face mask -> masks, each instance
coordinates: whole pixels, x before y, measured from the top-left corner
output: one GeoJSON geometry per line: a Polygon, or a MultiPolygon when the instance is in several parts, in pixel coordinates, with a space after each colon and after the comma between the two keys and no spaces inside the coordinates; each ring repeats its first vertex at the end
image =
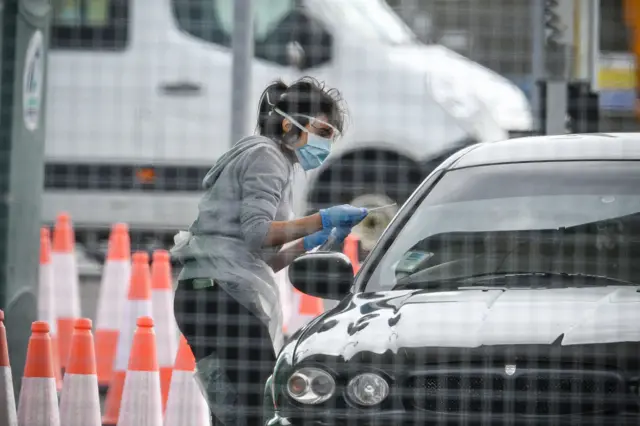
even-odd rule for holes
{"type": "Polygon", "coordinates": [[[321,137],[312,133],[308,132],[308,143],[305,145],[294,150],[302,168],[306,171],[314,169],[322,165],[328,156],[331,150],[331,140],[326,138],[321,137]]]}
{"type": "MultiPolygon", "coordinates": [[[[292,124],[308,134],[307,144],[294,150],[302,168],[306,171],[314,169],[322,165],[330,153],[331,149],[332,139],[321,137],[311,132],[287,114],[276,108],[275,112],[290,120],[292,124]]],[[[304,115],[300,115],[312,121],[320,121],[315,118],[304,115]]],[[[332,128],[336,134],[338,133],[337,129],[329,124],[324,122],[320,122],[332,128]]]]}

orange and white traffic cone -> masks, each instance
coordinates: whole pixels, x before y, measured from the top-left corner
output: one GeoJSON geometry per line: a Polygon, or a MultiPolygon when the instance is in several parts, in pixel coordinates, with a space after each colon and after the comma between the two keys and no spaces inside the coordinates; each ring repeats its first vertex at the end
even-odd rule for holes
{"type": "Polygon", "coordinates": [[[282,330],[284,334],[287,334],[288,326],[290,319],[295,312],[293,287],[288,278],[288,267],[278,271],[275,275],[275,279],[278,291],[280,302],[282,318],[282,330]]]}
{"type": "Polygon", "coordinates": [[[101,282],[97,313],[95,340],[97,373],[99,386],[104,389],[108,387],[110,382],[117,348],[119,332],[126,300],[131,272],[130,238],[127,224],[120,223],[113,225],[108,244],[108,251],[101,282]]]}
{"type": "Polygon", "coordinates": [[[40,253],[39,276],[38,299],[38,319],[47,322],[50,327],[50,335],[53,353],[54,373],[56,380],[56,386],[58,391],[62,388],[62,378],[56,329],[57,325],[55,309],[55,295],[53,269],[51,263],[51,247],[50,232],[46,227],[42,227],[40,231],[40,253]]]}
{"type": "Polygon", "coordinates": [[[60,400],[60,414],[61,424],[65,426],[101,426],[100,402],[96,370],[94,342],[91,330],[92,326],[92,320],[85,318],[81,318],[76,321],[71,343],[70,351],[64,378],[64,382],[60,400]]]}
{"type": "Polygon", "coordinates": [[[6,334],[6,329],[4,325],[4,312],[0,310],[0,425],[5,426],[17,426],[17,416],[14,391],[12,377],[6,334]]]}
{"type": "Polygon", "coordinates": [[[357,237],[353,234],[349,234],[345,240],[343,248],[343,253],[349,258],[351,262],[353,267],[354,275],[358,272],[360,268],[359,253],[359,241],[357,237]]]}
{"type": "Polygon", "coordinates": [[[69,214],[61,213],[57,218],[53,233],[53,239],[52,264],[55,294],[57,298],[54,302],[57,322],[59,359],[63,370],[68,357],[69,349],[75,321],[80,315],[80,307],[77,262],[75,252],[75,235],[69,214]]]}
{"type": "Polygon", "coordinates": [[[185,338],[181,337],[175,363],[173,374],[171,380],[171,386],[165,413],[164,426],[210,426],[210,415],[208,405],[197,384],[194,375],[196,365],[194,356],[185,338]]]}
{"type": "Polygon", "coordinates": [[[166,250],[156,250],[153,254],[151,271],[152,279],[152,305],[157,341],[159,369],[163,412],[165,408],[169,391],[173,366],[178,347],[177,328],[173,312],[173,292],[171,268],[169,254],[166,250]]]}
{"type": "Polygon", "coordinates": [[[18,426],[60,426],[58,400],[54,372],[51,341],[49,333],[49,324],[43,321],[35,321],[31,326],[32,333],[28,344],[25,368],[19,397],[18,410],[18,426]]]}
{"type": "Polygon", "coordinates": [[[151,317],[146,316],[138,318],[130,356],[122,398],[122,404],[117,424],[119,426],[162,426],[162,412],[160,382],[157,355],[156,338],[151,317]]]}
{"type": "Polygon", "coordinates": [[[292,287],[293,291],[293,301],[294,311],[284,326],[284,333],[290,335],[305,325],[311,320],[324,312],[324,308],[323,299],[305,294],[292,287]]]}
{"type": "Polygon", "coordinates": [[[105,402],[105,411],[102,421],[105,426],[118,424],[118,420],[128,364],[132,346],[134,332],[137,318],[144,316],[152,317],[151,294],[151,279],[149,267],[149,255],[144,252],[137,252],[132,255],[132,269],[127,299],[118,338],[116,357],[110,383],[105,402]]]}

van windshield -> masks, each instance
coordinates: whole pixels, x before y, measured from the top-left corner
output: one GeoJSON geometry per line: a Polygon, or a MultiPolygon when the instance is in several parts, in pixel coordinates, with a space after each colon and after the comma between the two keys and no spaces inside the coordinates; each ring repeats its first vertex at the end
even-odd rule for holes
{"type": "Polygon", "coordinates": [[[386,4],[377,0],[325,0],[318,3],[325,3],[326,7],[324,11],[331,20],[350,31],[356,32],[359,36],[390,44],[412,44],[417,42],[417,37],[398,15],[386,4]]]}

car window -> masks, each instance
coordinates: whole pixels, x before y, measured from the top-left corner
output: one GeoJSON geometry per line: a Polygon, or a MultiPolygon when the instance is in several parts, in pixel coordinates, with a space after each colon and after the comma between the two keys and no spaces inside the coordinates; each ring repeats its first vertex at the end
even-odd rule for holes
{"type": "MultiPolygon", "coordinates": [[[[301,13],[296,0],[262,0],[254,2],[254,38],[255,42],[254,53],[256,57],[285,66],[289,65],[286,53],[286,47],[289,42],[296,41],[304,48],[311,64],[315,66],[330,60],[329,48],[330,42],[328,33],[322,28],[318,28],[319,23],[311,20],[301,13]]],[[[182,30],[205,41],[225,47],[230,48],[234,22],[233,15],[233,0],[173,0],[174,13],[178,24],[182,30]]]]}
{"type": "Polygon", "coordinates": [[[127,46],[129,31],[129,12],[130,4],[129,0],[52,0],[53,14],[51,34],[51,49],[112,50],[123,50],[127,46]]]}
{"type": "MultiPolygon", "coordinates": [[[[420,204],[378,263],[367,286],[366,291],[406,287],[443,290],[459,288],[460,284],[486,285],[489,281],[505,285],[504,277],[546,273],[562,286],[574,282],[564,278],[588,275],[640,284],[640,266],[634,261],[640,253],[640,162],[554,162],[512,164],[475,167],[447,172],[420,204]]],[[[530,286],[531,280],[515,278],[518,284],[530,286]]],[[[548,285],[547,279],[543,279],[535,285],[548,285]]],[[[588,282],[602,284],[605,278],[588,282]]]]}

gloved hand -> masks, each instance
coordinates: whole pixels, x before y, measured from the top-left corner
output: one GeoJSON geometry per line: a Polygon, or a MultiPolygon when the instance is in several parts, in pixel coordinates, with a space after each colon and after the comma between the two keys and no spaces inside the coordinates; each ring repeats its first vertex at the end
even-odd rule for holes
{"type": "MultiPolygon", "coordinates": [[[[325,243],[328,239],[331,233],[332,229],[324,229],[313,234],[307,236],[303,238],[303,242],[304,250],[307,251],[311,250],[325,243]]],[[[335,228],[336,230],[335,235],[337,244],[341,244],[351,232],[351,228],[347,227],[343,227],[341,228],[335,228]]]]}
{"type": "Polygon", "coordinates": [[[351,228],[356,225],[366,217],[368,213],[367,208],[360,208],[348,205],[344,205],[336,206],[325,209],[321,209],[319,213],[320,213],[322,221],[323,229],[340,228],[351,228]]]}
{"type": "Polygon", "coordinates": [[[303,246],[305,251],[308,251],[325,243],[327,240],[331,232],[331,229],[324,229],[318,232],[305,236],[303,239],[303,246]]]}

